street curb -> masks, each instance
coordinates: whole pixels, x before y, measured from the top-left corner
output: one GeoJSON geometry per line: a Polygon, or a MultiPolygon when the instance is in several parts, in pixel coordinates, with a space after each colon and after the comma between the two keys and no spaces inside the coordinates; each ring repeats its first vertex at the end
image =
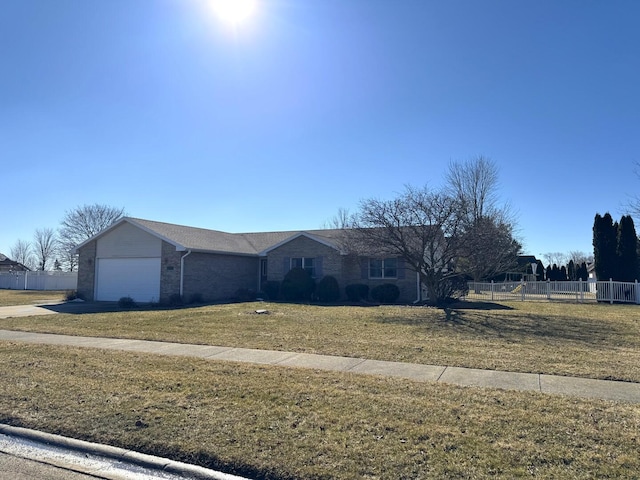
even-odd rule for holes
{"type": "Polygon", "coordinates": [[[198,480],[249,480],[245,478],[212,470],[202,467],[129,450],[122,448],[99,444],[25,428],[12,426],[0,423],[0,434],[20,438],[47,445],[91,455],[117,460],[144,468],[179,475],[198,480]]]}

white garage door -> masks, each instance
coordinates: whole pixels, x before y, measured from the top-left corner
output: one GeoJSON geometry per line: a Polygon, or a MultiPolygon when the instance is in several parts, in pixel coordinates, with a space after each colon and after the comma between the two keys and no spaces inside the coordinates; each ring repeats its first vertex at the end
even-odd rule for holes
{"type": "Polygon", "coordinates": [[[106,259],[98,259],[97,269],[96,300],[101,301],[117,301],[123,297],[131,297],[137,302],[158,302],[160,291],[160,258],[110,258],[106,259]]]}

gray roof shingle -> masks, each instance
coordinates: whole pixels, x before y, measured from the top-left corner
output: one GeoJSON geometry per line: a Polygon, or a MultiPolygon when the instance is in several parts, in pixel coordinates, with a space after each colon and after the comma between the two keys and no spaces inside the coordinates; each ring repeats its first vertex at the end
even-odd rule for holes
{"type": "Polygon", "coordinates": [[[189,250],[246,255],[256,255],[268,249],[300,234],[305,233],[333,246],[339,249],[339,239],[345,233],[341,230],[310,230],[245,233],[230,233],[218,231],[127,217],[123,219],[148,231],[179,247],[189,250]]]}

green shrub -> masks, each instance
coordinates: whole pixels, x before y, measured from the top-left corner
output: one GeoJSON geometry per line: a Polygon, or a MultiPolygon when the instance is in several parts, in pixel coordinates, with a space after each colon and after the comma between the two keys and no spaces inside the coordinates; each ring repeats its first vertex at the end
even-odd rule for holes
{"type": "Polygon", "coordinates": [[[353,302],[358,302],[362,300],[367,300],[369,295],[369,286],[365,284],[350,284],[345,287],[345,292],[348,299],[353,302]]]}
{"type": "Polygon", "coordinates": [[[378,285],[372,289],[371,294],[372,298],[378,302],[384,304],[391,303],[395,303],[399,297],[400,291],[397,285],[388,283],[386,284],[378,285]]]}
{"type": "Polygon", "coordinates": [[[127,296],[125,297],[121,297],[118,302],[118,306],[121,308],[125,309],[130,308],[134,308],[136,307],[136,303],[133,298],[127,296]]]}
{"type": "Polygon", "coordinates": [[[318,284],[316,290],[317,296],[319,301],[324,302],[334,302],[340,299],[340,291],[338,282],[336,278],[332,276],[324,276],[318,284]]]}
{"type": "Polygon", "coordinates": [[[285,276],[280,288],[280,293],[283,299],[287,301],[310,301],[315,289],[315,282],[309,273],[310,272],[298,267],[290,270],[285,276]]]}
{"type": "Polygon", "coordinates": [[[267,281],[263,287],[264,293],[267,299],[273,301],[278,299],[280,292],[280,282],[276,281],[267,281]]]}

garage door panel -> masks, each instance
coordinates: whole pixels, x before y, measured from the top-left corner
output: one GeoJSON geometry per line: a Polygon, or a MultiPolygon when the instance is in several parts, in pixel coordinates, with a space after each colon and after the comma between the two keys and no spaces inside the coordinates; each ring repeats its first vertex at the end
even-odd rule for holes
{"type": "Polygon", "coordinates": [[[160,258],[110,258],[106,259],[98,259],[97,276],[96,301],[116,301],[123,297],[130,297],[139,302],[155,302],[159,301],[160,285],[160,258]]]}

